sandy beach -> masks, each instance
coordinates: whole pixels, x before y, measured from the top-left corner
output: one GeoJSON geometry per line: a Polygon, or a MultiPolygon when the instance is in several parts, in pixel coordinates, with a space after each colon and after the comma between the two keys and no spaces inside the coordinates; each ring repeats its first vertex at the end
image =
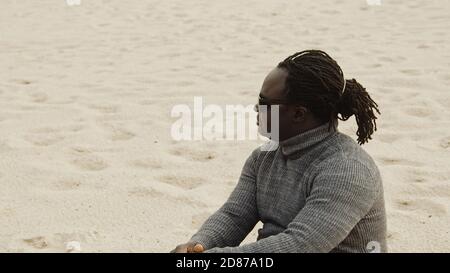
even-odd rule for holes
{"type": "MultiPolygon", "coordinates": [[[[347,79],[355,78],[364,85],[380,107],[381,114],[373,140],[364,146],[378,164],[384,183],[388,225],[389,252],[450,252],[450,32],[450,2],[438,0],[382,0],[380,5],[369,5],[366,0],[350,1],[336,0],[302,1],[273,0],[229,1],[195,0],[191,1],[81,0],[80,5],[69,5],[63,0],[19,1],[1,0],[0,9],[0,252],[67,252],[66,244],[74,240],[80,243],[82,252],[168,252],[178,244],[187,241],[209,215],[221,206],[235,186],[245,159],[260,143],[254,140],[176,141],[171,136],[171,126],[177,120],[171,116],[171,109],[178,104],[192,105],[194,96],[201,96],[205,104],[255,104],[264,77],[279,62],[289,55],[305,49],[315,48],[325,50],[340,64],[347,79]]],[[[355,138],[356,123],[352,119],[339,123],[339,130],[355,138]]],[[[257,239],[255,230],[247,237],[246,243],[257,239]]]]}

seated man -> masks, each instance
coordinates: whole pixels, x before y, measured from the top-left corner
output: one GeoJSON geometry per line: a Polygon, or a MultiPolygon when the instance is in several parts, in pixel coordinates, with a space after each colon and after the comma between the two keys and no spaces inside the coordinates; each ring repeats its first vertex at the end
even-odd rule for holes
{"type": "Polygon", "coordinates": [[[247,160],[243,168],[238,184],[225,204],[208,219],[188,243],[177,246],[172,252],[242,252],[247,253],[268,252],[386,252],[386,222],[382,182],[377,166],[372,159],[353,139],[337,130],[338,118],[345,121],[354,114],[358,127],[356,134],[358,143],[363,144],[369,140],[376,129],[375,111],[379,114],[376,104],[363,87],[355,79],[345,80],[341,68],[328,54],[318,50],[310,50],[297,53],[287,58],[268,74],[263,84],[257,107],[260,131],[269,131],[273,124],[278,121],[278,146],[274,149],[256,149],[247,160]],[[264,223],[256,242],[238,246],[259,221],[264,223]],[[278,120],[271,114],[271,108],[278,108],[278,120]]]}

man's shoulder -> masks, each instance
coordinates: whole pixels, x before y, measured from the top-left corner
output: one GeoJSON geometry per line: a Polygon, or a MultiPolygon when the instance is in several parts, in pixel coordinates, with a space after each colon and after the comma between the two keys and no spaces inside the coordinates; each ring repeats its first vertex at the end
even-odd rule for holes
{"type": "Polygon", "coordinates": [[[341,139],[337,142],[335,147],[333,147],[333,151],[328,154],[326,158],[325,158],[316,165],[316,169],[319,171],[344,170],[351,171],[355,171],[365,173],[371,176],[376,177],[380,174],[377,166],[375,162],[371,156],[358,144],[352,139],[346,135],[342,134],[341,139]]]}

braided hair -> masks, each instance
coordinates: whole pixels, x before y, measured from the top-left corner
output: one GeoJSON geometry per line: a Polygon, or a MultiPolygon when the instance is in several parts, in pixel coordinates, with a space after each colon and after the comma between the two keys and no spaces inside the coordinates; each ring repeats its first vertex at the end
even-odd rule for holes
{"type": "Polygon", "coordinates": [[[335,121],[337,118],[344,121],[355,115],[356,121],[358,126],[357,135],[357,140],[360,145],[366,143],[377,128],[375,111],[379,114],[378,105],[371,98],[364,87],[354,79],[349,80],[345,80],[342,70],[335,60],[330,57],[327,53],[319,50],[306,50],[293,54],[278,64],[279,68],[287,69],[288,75],[286,81],[286,90],[288,99],[299,103],[310,110],[320,121],[325,122],[335,121]]]}

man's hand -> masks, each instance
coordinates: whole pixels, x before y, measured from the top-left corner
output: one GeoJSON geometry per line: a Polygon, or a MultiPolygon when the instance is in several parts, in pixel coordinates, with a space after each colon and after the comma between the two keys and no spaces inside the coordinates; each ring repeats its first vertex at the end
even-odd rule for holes
{"type": "Polygon", "coordinates": [[[204,249],[203,245],[200,244],[195,242],[189,242],[184,244],[178,245],[173,251],[172,249],[171,253],[201,253],[205,250],[204,249]]]}

